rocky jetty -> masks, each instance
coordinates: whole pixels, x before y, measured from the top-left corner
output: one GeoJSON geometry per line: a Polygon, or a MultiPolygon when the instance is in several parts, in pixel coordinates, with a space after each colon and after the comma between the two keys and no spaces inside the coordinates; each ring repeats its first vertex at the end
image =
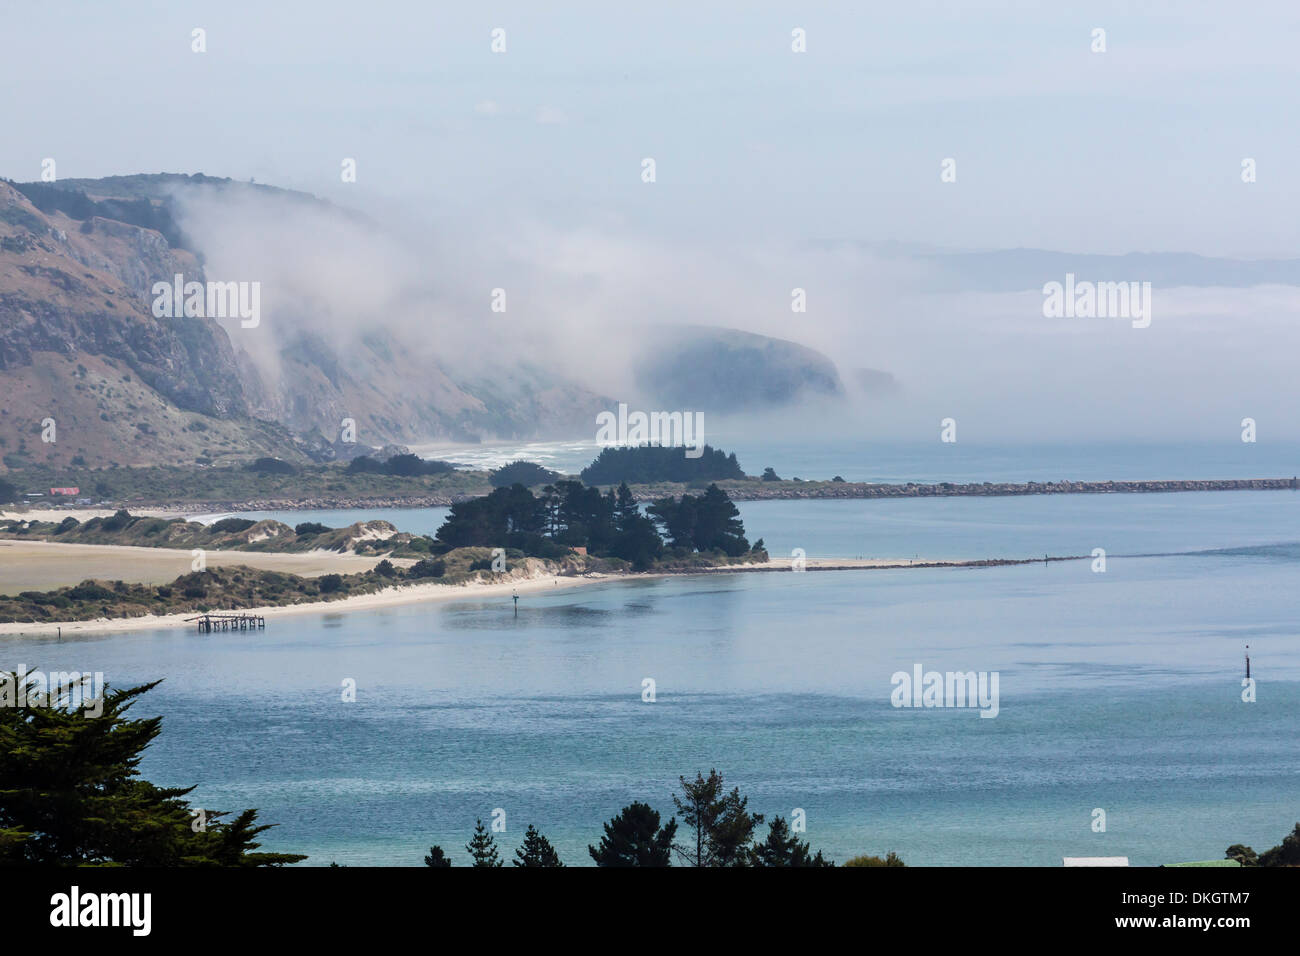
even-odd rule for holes
{"type": "Polygon", "coordinates": [[[996,496],[1076,494],[1165,493],[1198,491],[1297,490],[1297,477],[1286,478],[1113,481],[1076,481],[1009,483],[983,483],[889,484],[841,482],[802,482],[803,487],[783,481],[780,486],[721,483],[733,500],[942,497],[957,496],[996,496]]]}

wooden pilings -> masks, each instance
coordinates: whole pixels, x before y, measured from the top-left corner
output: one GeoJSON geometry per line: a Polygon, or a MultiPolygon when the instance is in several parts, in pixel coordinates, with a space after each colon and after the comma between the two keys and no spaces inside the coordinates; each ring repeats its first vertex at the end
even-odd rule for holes
{"type": "Polygon", "coordinates": [[[223,631],[265,629],[265,619],[262,615],[242,614],[205,614],[192,618],[186,619],[187,622],[197,622],[198,633],[209,633],[215,630],[223,631]]]}

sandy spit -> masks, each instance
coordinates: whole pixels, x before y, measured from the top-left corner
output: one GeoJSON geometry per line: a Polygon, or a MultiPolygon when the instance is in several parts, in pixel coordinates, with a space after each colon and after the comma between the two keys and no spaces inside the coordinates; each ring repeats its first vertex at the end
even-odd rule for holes
{"type": "MultiPolygon", "coordinates": [[[[276,618],[307,614],[327,614],[379,609],[417,603],[479,599],[532,593],[591,584],[672,576],[676,573],[697,575],[793,571],[789,558],[761,563],[685,572],[661,572],[648,574],[560,576],[544,575],[532,578],[487,582],[474,581],[459,585],[426,583],[389,588],[373,593],[335,600],[280,606],[241,609],[236,612],[263,615],[269,624],[276,618]]],[[[88,633],[108,633],[174,627],[193,629],[195,625],[185,623],[194,613],[184,613],[57,623],[0,623],[0,636],[29,636],[88,633]]],[[[838,571],[874,569],[977,567],[1032,563],[1028,560],[965,560],[929,561],[922,559],[862,559],[808,558],[806,562],[806,571],[838,571]]],[[[243,557],[247,552],[225,552],[243,557]]],[[[1054,558],[1052,560],[1079,560],[1075,558],[1054,558]]],[[[293,558],[301,555],[278,555],[293,558]]]]}

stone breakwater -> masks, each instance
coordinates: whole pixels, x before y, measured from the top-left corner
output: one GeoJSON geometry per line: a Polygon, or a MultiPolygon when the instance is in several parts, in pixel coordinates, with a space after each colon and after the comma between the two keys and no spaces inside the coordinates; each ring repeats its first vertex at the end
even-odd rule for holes
{"type": "MultiPolygon", "coordinates": [[[[1285,478],[1117,481],[1062,481],[1058,482],[891,484],[850,482],[793,482],[725,481],[717,483],[736,501],[820,499],[850,499],[1079,494],[1162,493],[1201,491],[1297,490],[1297,477],[1285,478]]],[[[140,499],[116,506],[132,509],[163,509],[180,514],[314,510],[360,510],[445,507],[480,496],[469,494],[446,495],[393,495],[378,497],[340,496],[317,496],[301,498],[257,498],[180,503],[140,499]]],[[[645,502],[686,492],[697,493],[702,489],[681,485],[662,485],[651,488],[633,488],[635,499],[645,502]]],[[[28,517],[39,517],[40,509],[32,509],[28,517]]]]}
{"type": "Polygon", "coordinates": [[[1204,491],[1297,490],[1297,477],[1285,478],[1180,480],[1027,482],[1023,483],[939,483],[935,484],[816,483],[809,482],[809,488],[793,487],[783,482],[780,488],[753,488],[725,483],[728,493],[734,500],[902,498],[972,496],[997,496],[1073,494],[1163,493],[1204,491]]]}

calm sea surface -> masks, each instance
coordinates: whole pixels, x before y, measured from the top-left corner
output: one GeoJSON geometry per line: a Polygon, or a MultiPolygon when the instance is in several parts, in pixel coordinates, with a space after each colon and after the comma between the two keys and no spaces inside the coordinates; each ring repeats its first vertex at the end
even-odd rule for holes
{"type": "MultiPolygon", "coordinates": [[[[805,809],[810,842],[834,858],[896,850],[909,864],[1058,865],[1063,855],[1128,855],[1136,865],[1215,858],[1232,842],[1270,848],[1300,819],[1300,502],[1293,492],[866,501],[757,502],[741,505],[747,530],[777,555],[963,558],[1108,553],[1105,573],[1093,573],[1092,560],[996,568],[743,574],[611,583],[524,595],[516,617],[508,599],[475,600],[374,612],[271,619],[264,633],[204,636],[178,630],[0,643],[0,667],[100,670],[116,685],[166,678],[135,710],[165,715],[164,731],[141,768],[160,785],[198,785],[193,799],[205,808],[261,808],[269,847],[309,853],[311,863],[418,865],[430,844],[441,844],[460,866],[475,818],[506,810],[505,849],[513,850],[530,822],[547,834],[568,864],[583,864],[605,821],[631,800],[645,800],[667,814],[676,777],[716,767],[767,815],[805,809]],[[1000,714],[987,720],[973,710],[891,707],[891,674],[924,669],[998,672],[1000,714]],[[1258,683],[1258,702],[1240,701],[1246,643],[1258,683]],[[1106,833],[1091,832],[1094,807],[1107,811],[1106,833]],[[357,702],[341,702],[341,682],[356,680],[357,702]],[[656,681],[656,702],[641,701],[645,678],[656,681]]],[[[444,510],[277,516],[334,523],[384,516],[408,531],[434,531],[444,510]]],[[[1159,475],[1203,476],[1166,462],[1159,475]]]]}

